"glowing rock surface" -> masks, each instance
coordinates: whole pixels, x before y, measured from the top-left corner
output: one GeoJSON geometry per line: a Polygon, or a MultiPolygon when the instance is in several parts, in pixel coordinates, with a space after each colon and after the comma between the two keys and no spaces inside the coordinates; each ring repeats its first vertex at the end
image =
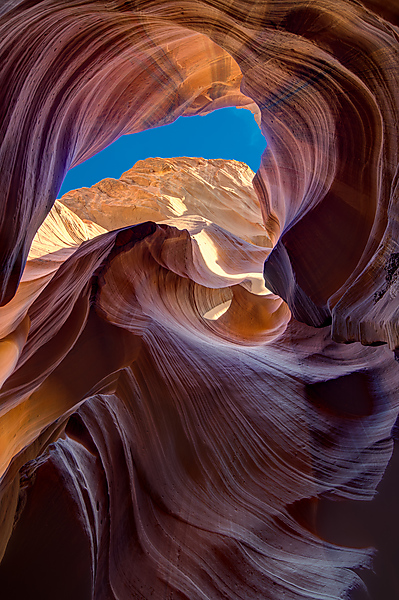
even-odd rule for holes
{"type": "Polygon", "coordinates": [[[1,176],[0,454],[0,589],[5,598],[122,600],[126,598],[225,599],[378,599],[398,597],[399,519],[397,514],[399,373],[397,361],[399,244],[397,204],[398,50],[398,12],[395,2],[334,0],[274,0],[269,2],[133,1],[6,1],[0,8],[1,52],[1,176]],[[241,163],[189,158],[142,160],[120,178],[69,193],[54,204],[63,173],[123,134],[170,122],[182,114],[199,114],[228,105],[245,106],[259,115],[268,146],[251,188],[252,172],[241,163]]]}

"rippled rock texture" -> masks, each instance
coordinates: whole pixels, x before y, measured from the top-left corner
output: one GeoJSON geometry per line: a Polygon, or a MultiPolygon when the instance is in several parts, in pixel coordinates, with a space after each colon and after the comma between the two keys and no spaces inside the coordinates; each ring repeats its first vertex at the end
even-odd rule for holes
{"type": "Polygon", "coordinates": [[[211,1],[110,1],[6,0],[0,7],[1,53],[1,175],[0,445],[0,590],[5,598],[122,600],[127,598],[186,599],[389,599],[399,597],[398,447],[398,311],[398,11],[395,2],[334,0],[211,1]],[[231,104],[248,108],[255,113],[269,145],[251,186],[252,173],[243,163],[187,158],[142,160],[117,180],[107,179],[54,201],[66,170],[98,152],[120,135],[171,122],[180,115],[202,114],[231,104]]]}

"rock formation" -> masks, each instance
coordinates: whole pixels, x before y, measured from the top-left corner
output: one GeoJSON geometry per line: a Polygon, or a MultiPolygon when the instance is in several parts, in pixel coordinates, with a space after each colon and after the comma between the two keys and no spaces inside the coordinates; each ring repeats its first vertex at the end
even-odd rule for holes
{"type": "Polygon", "coordinates": [[[398,11],[394,1],[358,0],[232,0],[131,0],[5,0],[0,8],[1,52],[1,160],[0,463],[0,590],[4,598],[108,600],[142,599],[323,599],[378,600],[398,597],[399,521],[397,512],[399,375],[398,342],[398,11]],[[256,112],[268,145],[255,177],[243,163],[186,158],[141,160],[118,180],[107,179],[54,201],[66,170],[98,152],[122,134],[171,122],[180,115],[199,114],[234,104],[256,112]]]}
{"type": "Polygon", "coordinates": [[[200,216],[225,229],[244,240],[260,246],[271,248],[272,244],[264,226],[259,201],[252,184],[254,173],[246,164],[235,161],[215,160],[207,160],[195,158],[149,159],[139,161],[118,180],[107,178],[91,187],[69,192],[62,197],[61,202],[81,218],[95,222],[109,230],[139,223],[147,220],[160,221],[175,219],[177,223],[183,223],[181,217],[200,216]]]}

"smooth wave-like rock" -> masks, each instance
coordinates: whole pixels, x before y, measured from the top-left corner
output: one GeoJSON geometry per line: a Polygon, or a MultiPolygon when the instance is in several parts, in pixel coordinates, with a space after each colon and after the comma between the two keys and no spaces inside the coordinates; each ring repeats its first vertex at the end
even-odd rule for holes
{"type": "MultiPolygon", "coordinates": [[[[318,330],[291,320],[287,304],[263,287],[262,266],[271,249],[244,239],[188,208],[184,215],[166,214],[171,199],[159,195],[160,223],[146,222],[109,232],[57,202],[35,237],[23,280],[13,301],[2,308],[2,323],[13,323],[14,363],[7,371],[1,391],[1,543],[0,586],[9,597],[122,599],[131,597],[228,598],[358,597],[387,579],[389,591],[394,584],[383,570],[392,568],[394,556],[386,538],[396,518],[378,504],[389,503],[396,486],[389,475],[395,438],[390,435],[398,413],[398,368],[388,348],[333,343],[329,327],[318,330]]],[[[242,186],[243,165],[233,162],[178,159],[166,161],[167,166],[186,165],[167,174],[188,191],[193,182],[208,177],[214,217],[225,210],[225,177],[229,173],[231,216],[223,225],[236,229],[235,209],[247,206],[247,233],[261,212],[250,185],[242,186]]],[[[84,215],[101,204],[101,184],[68,194],[84,215]]],[[[165,161],[149,159],[127,172],[146,174],[165,161]]],[[[206,195],[195,207],[210,216],[206,195]]],[[[112,179],[107,191],[118,189],[120,182],[112,179]]]]}
{"type": "Polygon", "coordinates": [[[66,171],[104,148],[119,136],[172,122],[180,115],[204,114],[216,108],[233,105],[254,105],[252,101],[240,92],[241,72],[233,58],[205,36],[138,11],[124,9],[116,3],[111,7],[108,2],[75,6],[44,1],[29,8],[18,2],[8,2],[0,18],[2,69],[0,76],[3,85],[0,101],[3,112],[0,129],[2,143],[0,149],[2,211],[0,252],[1,272],[0,301],[5,304],[14,294],[23,270],[32,239],[53,204],[66,171]]]}
{"type": "Polygon", "coordinates": [[[268,143],[255,183],[269,233],[277,246],[264,267],[269,287],[286,299],[297,319],[318,327],[331,321],[336,341],[360,341],[365,344],[386,343],[394,350],[398,345],[396,277],[397,233],[397,83],[398,47],[395,4],[373,2],[311,0],[237,3],[189,1],[173,3],[138,0],[127,5],[118,1],[64,5],[48,0],[31,5],[10,0],[3,7],[1,17],[3,67],[1,104],[3,108],[1,158],[3,207],[0,250],[2,303],[9,301],[15,292],[34,235],[53,202],[65,171],[106,146],[119,135],[170,122],[180,115],[203,113],[224,105],[257,105],[261,114],[261,126],[268,143]]]}
{"type": "Polygon", "coordinates": [[[0,342],[0,588],[4,598],[108,600],[176,598],[180,600],[255,599],[379,600],[398,597],[399,520],[397,516],[399,369],[393,353],[398,353],[398,283],[399,263],[397,202],[398,12],[394,2],[339,0],[203,1],[7,0],[0,7],[1,103],[0,342]],[[256,114],[268,144],[251,187],[251,172],[240,163],[194,159],[153,159],[138,163],[118,180],[107,180],[54,201],[66,170],[98,152],[120,135],[171,122],[180,115],[199,114],[230,105],[246,106],[256,114]]]}

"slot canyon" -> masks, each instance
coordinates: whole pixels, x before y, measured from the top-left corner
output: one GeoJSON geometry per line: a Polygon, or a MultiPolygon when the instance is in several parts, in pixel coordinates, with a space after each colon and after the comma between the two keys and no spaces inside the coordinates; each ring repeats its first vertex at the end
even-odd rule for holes
{"type": "Polygon", "coordinates": [[[0,597],[5,600],[399,600],[399,15],[398,0],[0,0],[0,167],[0,597]],[[137,162],[118,179],[108,178],[56,198],[67,171],[98,153],[121,136],[171,123],[181,116],[205,115],[220,108],[236,106],[253,113],[267,143],[257,173],[240,161],[195,157],[151,158],[137,162]]]}

